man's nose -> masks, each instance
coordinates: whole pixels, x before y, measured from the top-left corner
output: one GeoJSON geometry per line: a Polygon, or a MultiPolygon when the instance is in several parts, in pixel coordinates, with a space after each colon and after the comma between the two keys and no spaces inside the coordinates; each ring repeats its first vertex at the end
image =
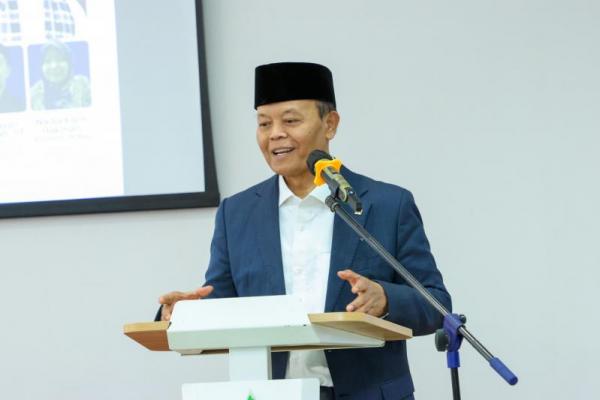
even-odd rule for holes
{"type": "Polygon", "coordinates": [[[274,122],[272,126],[272,127],[269,138],[271,140],[275,140],[287,137],[287,133],[284,128],[282,124],[275,122],[274,122]]]}

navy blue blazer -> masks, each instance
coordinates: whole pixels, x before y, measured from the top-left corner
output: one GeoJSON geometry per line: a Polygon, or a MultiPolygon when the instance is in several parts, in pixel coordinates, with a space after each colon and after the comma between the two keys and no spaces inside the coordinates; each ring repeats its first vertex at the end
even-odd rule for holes
{"type": "MultiPolygon", "coordinates": [[[[285,294],[285,290],[280,243],[278,200],[278,176],[274,177],[222,201],[217,213],[209,266],[206,275],[206,284],[215,287],[210,297],[235,297],[285,294]]],[[[362,199],[364,210],[357,220],[426,287],[428,291],[450,310],[451,300],[434,261],[423,227],[421,217],[410,192],[400,187],[376,181],[343,168],[343,174],[362,199]]],[[[325,312],[342,311],[356,297],[351,293],[349,284],[337,277],[337,271],[349,268],[381,284],[388,298],[389,320],[412,329],[415,336],[433,333],[442,323],[442,317],[409,286],[336,215],[334,221],[331,259],[326,298],[325,312]]],[[[407,359],[405,341],[388,342],[383,348],[325,351],[337,398],[354,399],[396,399],[409,398],[414,390],[407,359]]],[[[285,376],[288,353],[272,353],[273,378],[278,379],[285,376]]]]}

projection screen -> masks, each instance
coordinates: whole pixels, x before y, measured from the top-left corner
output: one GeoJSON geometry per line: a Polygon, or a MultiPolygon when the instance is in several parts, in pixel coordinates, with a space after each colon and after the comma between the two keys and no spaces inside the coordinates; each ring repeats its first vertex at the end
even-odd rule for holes
{"type": "Polygon", "coordinates": [[[216,206],[219,201],[209,116],[201,0],[0,0],[0,217],[10,217],[216,206]]]}

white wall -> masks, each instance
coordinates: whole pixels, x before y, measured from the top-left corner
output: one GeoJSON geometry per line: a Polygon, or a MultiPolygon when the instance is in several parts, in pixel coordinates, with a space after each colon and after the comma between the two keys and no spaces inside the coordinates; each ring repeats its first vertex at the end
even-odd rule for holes
{"type": "MultiPolygon", "coordinates": [[[[270,175],[254,142],[253,67],[259,63],[287,60],[316,61],[333,69],[342,124],[331,150],[355,170],[411,189],[420,207],[433,248],[457,310],[469,316],[469,329],[520,376],[521,383],[509,388],[466,343],[463,347],[462,389],[465,399],[592,399],[600,394],[597,372],[599,314],[593,306],[600,284],[599,227],[600,107],[600,3],[580,0],[506,0],[424,1],[205,0],[208,71],[216,156],[221,193],[228,196],[270,175]]],[[[152,319],[158,294],[173,289],[190,289],[202,283],[215,209],[6,220],[0,221],[0,294],[2,301],[0,376],[2,399],[176,399],[181,383],[226,378],[226,361],[223,357],[181,358],[175,354],[149,353],[121,334],[122,323],[152,319]]],[[[435,352],[431,336],[410,341],[409,354],[419,399],[452,398],[443,354],[435,352]]]]}

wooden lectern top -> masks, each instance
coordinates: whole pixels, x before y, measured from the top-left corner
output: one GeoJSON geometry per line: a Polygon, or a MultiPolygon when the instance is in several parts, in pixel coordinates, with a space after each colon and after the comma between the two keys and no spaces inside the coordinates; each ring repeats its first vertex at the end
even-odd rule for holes
{"type": "Polygon", "coordinates": [[[124,325],[124,334],[150,350],[157,351],[170,351],[167,338],[167,330],[170,324],[170,321],[159,321],[155,322],[149,322],[133,323],[124,325]]]}
{"type": "MultiPolygon", "coordinates": [[[[360,312],[332,312],[324,313],[307,314],[312,325],[324,326],[365,336],[385,341],[405,340],[412,338],[412,330],[385,320],[360,312]]],[[[155,351],[170,351],[166,332],[171,322],[165,321],[154,322],[133,323],[124,325],[124,334],[149,349],[155,351]]],[[[280,351],[322,349],[326,346],[277,346],[270,349],[275,352],[280,351]]],[[[202,354],[210,354],[227,353],[227,349],[206,350],[202,354]]],[[[328,346],[325,348],[335,348],[335,346],[328,346]]]]}

